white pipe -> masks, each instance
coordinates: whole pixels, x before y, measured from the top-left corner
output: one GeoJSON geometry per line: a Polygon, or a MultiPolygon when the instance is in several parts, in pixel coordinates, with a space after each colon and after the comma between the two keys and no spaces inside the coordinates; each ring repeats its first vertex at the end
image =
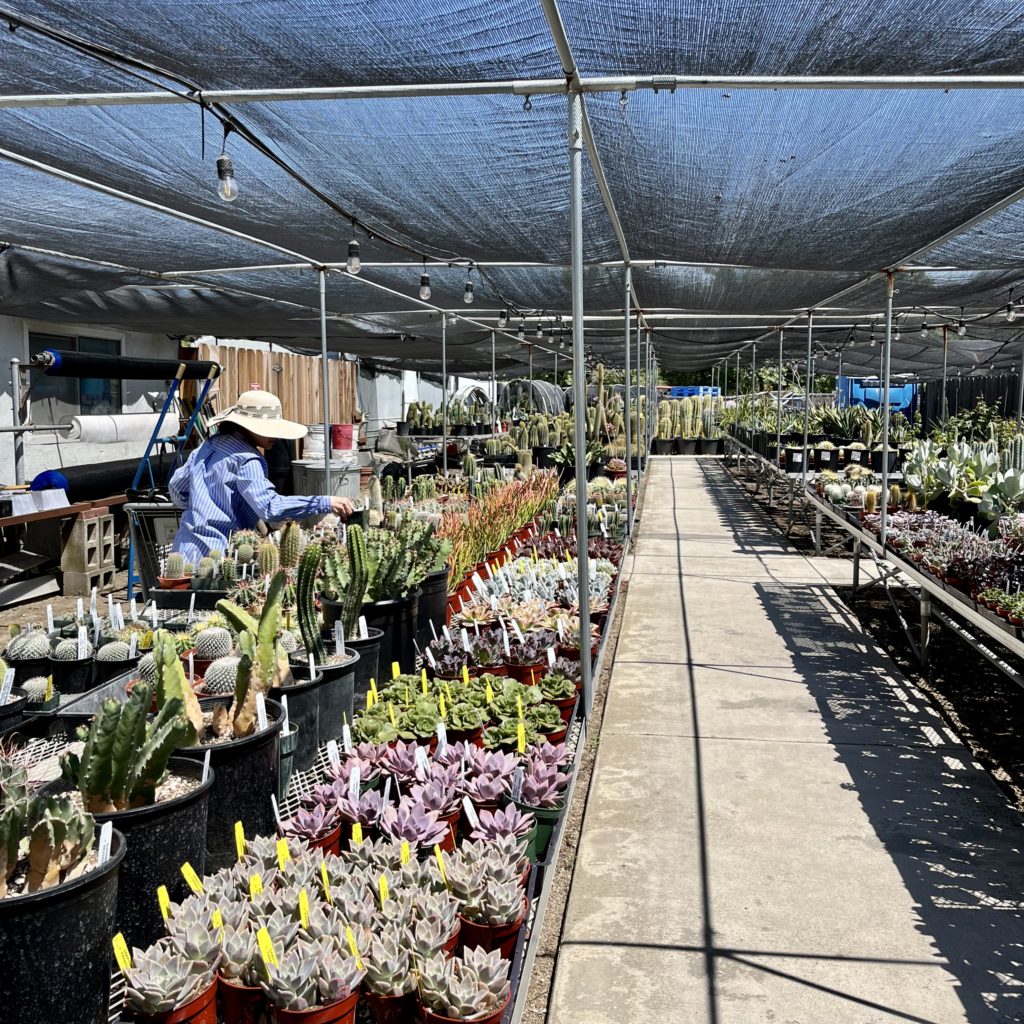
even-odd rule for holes
{"type": "Polygon", "coordinates": [[[322,410],[324,425],[324,457],[325,485],[323,494],[332,495],[331,480],[331,433],[328,358],[326,299],[326,271],[322,268],[318,271],[320,306],[321,354],[322,410]]]}
{"type": "MultiPolygon", "coordinates": [[[[630,351],[631,347],[630,312],[631,270],[627,265],[624,274],[624,374],[625,385],[624,426],[626,453],[625,461],[627,466],[626,481],[627,521],[627,534],[632,535],[633,526],[632,479],[632,441],[630,399],[630,351]]],[[[1024,377],[1022,377],[1021,391],[1024,395],[1024,377]]]]}
{"type": "Polygon", "coordinates": [[[887,537],[887,520],[889,465],[889,439],[891,412],[890,399],[891,342],[892,338],[892,301],[894,289],[894,275],[890,273],[887,278],[887,301],[885,331],[885,350],[883,354],[883,412],[882,435],[882,482],[880,532],[880,541],[884,547],[887,537]]]}

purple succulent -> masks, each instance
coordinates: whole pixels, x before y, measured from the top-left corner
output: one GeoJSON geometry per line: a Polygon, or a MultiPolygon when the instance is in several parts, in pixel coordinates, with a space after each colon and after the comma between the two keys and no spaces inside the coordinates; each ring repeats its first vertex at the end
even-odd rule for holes
{"type": "Polygon", "coordinates": [[[514,804],[494,812],[484,810],[479,813],[479,824],[472,832],[470,838],[474,840],[493,841],[503,836],[514,836],[520,839],[525,839],[536,825],[534,815],[520,811],[514,804]]]}
{"type": "Polygon", "coordinates": [[[463,792],[475,804],[493,804],[502,800],[510,792],[510,779],[494,774],[485,773],[469,777],[468,775],[463,785],[463,792]]]}
{"type": "Polygon", "coordinates": [[[442,841],[448,832],[448,822],[441,821],[435,812],[427,810],[418,802],[405,797],[397,806],[390,806],[386,808],[380,822],[382,831],[393,839],[430,847],[442,841]]]}
{"type": "Polygon", "coordinates": [[[358,744],[354,747],[350,756],[354,756],[373,765],[378,770],[378,774],[385,769],[387,754],[391,748],[386,744],[376,744],[368,742],[358,744]]]}
{"type": "Polygon", "coordinates": [[[338,824],[338,818],[335,810],[319,805],[307,810],[300,808],[293,817],[282,823],[282,832],[286,837],[293,836],[311,842],[319,839],[331,832],[338,824]]]}
{"type": "Polygon", "coordinates": [[[454,766],[459,769],[462,762],[468,755],[471,745],[461,742],[449,743],[444,751],[439,749],[436,753],[434,759],[434,764],[444,767],[449,767],[454,766]]]}
{"type": "Polygon", "coordinates": [[[317,784],[312,789],[301,795],[300,800],[301,806],[307,809],[322,808],[326,810],[333,810],[336,806],[339,795],[341,791],[332,784],[317,784]]]}
{"type": "Polygon", "coordinates": [[[439,817],[445,818],[455,813],[459,807],[460,796],[454,780],[448,783],[438,780],[434,780],[419,784],[413,787],[410,796],[417,801],[427,810],[437,813],[439,817]]]}
{"type": "Polygon", "coordinates": [[[571,761],[572,755],[565,743],[552,744],[545,742],[531,748],[527,759],[528,765],[537,762],[558,767],[565,765],[571,761]]]}
{"type": "Polygon", "coordinates": [[[529,806],[541,808],[559,807],[564,799],[564,792],[571,778],[571,772],[560,772],[556,766],[537,761],[527,764],[519,803],[529,806]]]}
{"type": "Polygon", "coordinates": [[[343,758],[338,768],[330,764],[325,773],[326,779],[342,792],[348,792],[351,777],[354,769],[358,766],[361,785],[378,778],[382,770],[381,765],[370,760],[361,758],[357,754],[353,753],[343,758]]]}
{"type": "Polygon", "coordinates": [[[470,748],[466,761],[466,774],[468,778],[479,774],[498,775],[510,779],[519,765],[519,760],[516,755],[497,751],[488,751],[474,746],[470,748]]]}
{"type": "Polygon", "coordinates": [[[419,745],[413,742],[408,743],[399,740],[389,749],[385,759],[385,770],[403,782],[410,782],[416,780],[416,762],[415,755],[419,745]]]}
{"type": "Polygon", "coordinates": [[[356,801],[352,801],[347,793],[338,799],[337,808],[343,820],[351,823],[358,822],[362,825],[375,824],[383,812],[384,807],[383,794],[375,790],[370,790],[361,794],[356,801]]]}

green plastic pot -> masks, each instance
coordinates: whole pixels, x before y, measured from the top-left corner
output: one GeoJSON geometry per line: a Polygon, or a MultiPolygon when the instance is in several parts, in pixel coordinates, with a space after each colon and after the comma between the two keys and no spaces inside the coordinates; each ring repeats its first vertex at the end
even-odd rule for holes
{"type": "Polygon", "coordinates": [[[546,862],[549,847],[554,829],[565,810],[564,799],[560,806],[553,808],[536,808],[517,801],[515,805],[521,812],[532,814],[535,819],[535,825],[529,836],[526,851],[526,855],[533,864],[546,862]]]}

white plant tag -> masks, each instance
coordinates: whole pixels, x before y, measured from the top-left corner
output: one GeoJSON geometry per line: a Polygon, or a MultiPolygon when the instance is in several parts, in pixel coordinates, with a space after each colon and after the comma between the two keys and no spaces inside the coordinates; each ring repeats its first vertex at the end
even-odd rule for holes
{"type": "Polygon", "coordinates": [[[93,647],[98,649],[101,631],[100,620],[95,618],[93,621],[93,647]]]}
{"type": "Polygon", "coordinates": [[[282,824],[278,803],[275,795],[271,793],[270,798],[272,804],[272,808],[275,820],[279,826],[282,824]]]}
{"type": "Polygon", "coordinates": [[[498,610],[498,603],[497,596],[492,594],[490,597],[490,603],[492,610],[496,613],[498,610]]]}
{"type": "Polygon", "coordinates": [[[558,635],[560,640],[564,641],[565,638],[564,621],[563,619],[559,618],[556,623],[558,635]]]}
{"type": "Polygon", "coordinates": [[[432,618],[428,620],[428,622],[432,633],[433,639],[436,642],[438,639],[437,631],[436,630],[433,619],[432,618]]]}
{"type": "Polygon", "coordinates": [[[107,821],[101,826],[97,848],[97,867],[101,867],[109,861],[111,850],[113,825],[113,821],[107,821]]]}
{"type": "Polygon", "coordinates": [[[326,751],[329,763],[336,769],[340,769],[341,765],[340,751],[336,740],[332,739],[326,743],[326,751]]]}
{"type": "Polygon", "coordinates": [[[358,621],[359,625],[359,634],[361,639],[368,639],[368,628],[365,616],[360,616],[358,621]]]}
{"type": "Polygon", "coordinates": [[[187,622],[191,623],[194,617],[196,594],[193,592],[190,596],[187,622]]]}
{"type": "Polygon", "coordinates": [[[443,721],[439,721],[437,727],[438,747],[438,751],[443,754],[447,751],[448,747],[447,735],[445,723],[443,721]]]}
{"type": "Polygon", "coordinates": [[[852,450],[848,452],[849,459],[854,462],[861,462],[861,454],[860,450],[852,450]]]}
{"type": "Polygon", "coordinates": [[[98,617],[98,609],[97,600],[98,588],[94,586],[91,588],[90,599],[90,613],[94,619],[98,617]]]}
{"type": "Polygon", "coordinates": [[[78,630],[78,647],[77,652],[78,656],[78,660],[83,660],[87,657],[88,641],[87,631],[85,626],[80,626],[78,630]]]}
{"type": "MultiPolygon", "coordinates": [[[[382,815],[389,802],[391,786],[392,784],[392,777],[388,776],[385,783],[383,794],[381,810],[382,815]]],[[[396,783],[395,782],[397,788],[397,781],[396,783]]]]}
{"type": "Polygon", "coordinates": [[[484,590],[484,582],[478,572],[474,572],[472,576],[472,580],[474,584],[474,588],[479,592],[484,590]]]}
{"type": "Polygon", "coordinates": [[[256,696],[256,707],[258,723],[258,731],[264,731],[268,726],[268,721],[266,705],[264,694],[260,692],[256,696]]]}
{"type": "Polygon", "coordinates": [[[281,700],[283,715],[282,733],[286,735],[290,734],[290,729],[288,703],[288,699],[286,695],[282,695],[281,700]]]}
{"type": "Polygon", "coordinates": [[[158,627],[158,617],[159,615],[157,606],[155,600],[154,600],[151,606],[150,611],[151,623],[154,630],[158,627]]]}
{"type": "Polygon", "coordinates": [[[521,800],[524,777],[524,771],[521,766],[516,768],[512,778],[511,787],[511,794],[513,801],[517,801],[521,800]]]}
{"type": "Polygon", "coordinates": [[[437,671],[437,664],[433,653],[428,646],[424,652],[424,656],[433,670],[437,671]]]}
{"type": "Polygon", "coordinates": [[[340,619],[335,621],[334,626],[334,632],[335,652],[337,656],[344,657],[344,626],[340,619]]]}
{"type": "Polygon", "coordinates": [[[492,570],[489,562],[485,561],[484,564],[485,568],[488,578],[492,579],[494,578],[494,574],[492,570]]]}
{"type": "Polygon", "coordinates": [[[347,722],[343,724],[342,733],[342,748],[347,755],[352,749],[351,728],[347,722]]]}
{"type": "Polygon", "coordinates": [[[116,628],[116,622],[114,609],[113,594],[107,594],[107,614],[108,620],[112,628],[116,628]]]}
{"type": "Polygon", "coordinates": [[[137,656],[138,640],[138,633],[133,633],[130,638],[129,643],[129,659],[133,659],[137,656]]]}
{"type": "Polygon", "coordinates": [[[310,681],[316,677],[316,671],[314,655],[309,653],[308,660],[308,665],[310,676],[310,681]]]}
{"type": "Polygon", "coordinates": [[[138,619],[138,612],[136,598],[132,596],[129,602],[129,607],[131,619],[135,623],[138,619]]]}
{"type": "Polygon", "coordinates": [[[348,794],[349,798],[354,804],[358,804],[360,793],[360,786],[361,782],[359,765],[357,764],[353,766],[350,776],[348,788],[348,794]]]}
{"type": "Polygon", "coordinates": [[[50,633],[54,632],[54,618],[52,604],[47,604],[46,609],[47,632],[50,633]]]}
{"type": "Polygon", "coordinates": [[[15,670],[12,668],[8,668],[5,673],[2,685],[0,688],[0,707],[5,706],[9,701],[15,677],[15,670]]]}
{"type": "Polygon", "coordinates": [[[557,539],[561,537],[561,535],[559,530],[556,526],[553,530],[553,532],[557,539]]]}
{"type": "Polygon", "coordinates": [[[204,756],[202,778],[202,782],[206,782],[209,777],[211,766],[211,758],[212,750],[207,749],[204,756]]]}
{"type": "Polygon", "coordinates": [[[549,647],[547,650],[547,658],[549,667],[553,669],[555,665],[556,657],[555,651],[553,647],[549,647]]]}
{"type": "Polygon", "coordinates": [[[479,827],[479,818],[475,808],[468,796],[463,796],[462,801],[463,811],[471,828],[475,829],[479,827]]]}
{"type": "Polygon", "coordinates": [[[464,626],[461,630],[461,641],[464,652],[470,652],[470,644],[467,630],[464,626]]]}
{"type": "Polygon", "coordinates": [[[422,746],[417,746],[414,756],[414,760],[417,768],[425,774],[429,774],[429,761],[426,749],[422,746]]]}
{"type": "Polygon", "coordinates": [[[122,604],[119,602],[114,605],[114,610],[115,628],[120,631],[125,629],[125,622],[122,604]]]}
{"type": "Polygon", "coordinates": [[[190,684],[194,685],[195,679],[194,651],[190,651],[188,655],[188,664],[190,684]]]}
{"type": "Polygon", "coordinates": [[[510,657],[510,647],[508,634],[503,625],[502,630],[502,636],[504,651],[506,658],[510,657]]]}
{"type": "Polygon", "coordinates": [[[76,604],[76,617],[80,622],[84,617],[84,602],[82,597],[78,597],[76,604]]]}
{"type": "Polygon", "coordinates": [[[449,629],[447,625],[445,625],[441,628],[446,640],[449,644],[453,643],[452,637],[449,629]]]}
{"type": "Polygon", "coordinates": [[[521,643],[525,643],[525,638],[516,620],[514,618],[509,620],[517,639],[521,643]]]}

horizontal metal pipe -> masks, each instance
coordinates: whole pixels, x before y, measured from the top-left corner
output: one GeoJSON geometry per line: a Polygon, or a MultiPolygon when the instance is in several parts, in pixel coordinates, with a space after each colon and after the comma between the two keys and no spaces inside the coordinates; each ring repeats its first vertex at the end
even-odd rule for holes
{"type": "MultiPolygon", "coordinates": [[[[853,75],[849,76],[795,75],[773,76],[742,75],[708,76],[614,76],[578,78],[578,88],[585,93],[619,93],[639,90],[668,91],[695,89],[852,90],[1024,89],[1024,75],[967,75],[853,75]]],[[[207,103],[334,101],[368,99],[402,99],[441,96],[522,95],[565,94],[568,90],[565,78],[469,82],[235,90],[203,90],[201,99],[207,103]]],[[[159,105],[199,102],[198,94],[159,91],[123,92],[20,94],[0,96],[0,108],[141,105],[159,105]]]]}

